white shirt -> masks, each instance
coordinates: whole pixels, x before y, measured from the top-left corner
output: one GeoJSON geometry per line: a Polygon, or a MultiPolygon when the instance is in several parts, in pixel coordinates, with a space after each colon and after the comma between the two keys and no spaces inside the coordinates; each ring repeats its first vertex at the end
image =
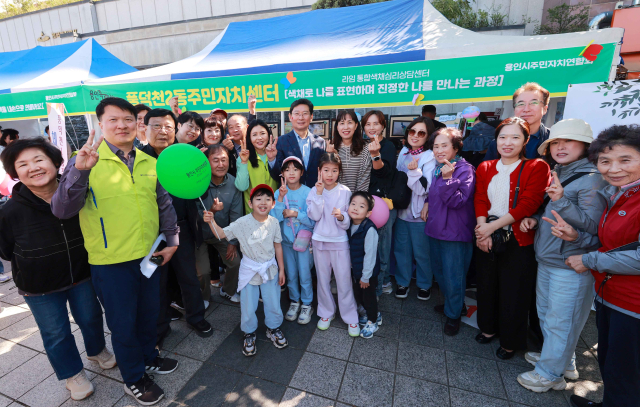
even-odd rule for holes
{"type": "Polygon", "coordinates": [[[488,212],[489,215],[493,215],[499,218],[505,215],[509,212],[510,179],[510,174],[516,169],[521,162],[521,159],[509,165],[504,165],[499,159],[496,168],[498,172],[490,181],[487,192],[491,207],[488,212]]]}

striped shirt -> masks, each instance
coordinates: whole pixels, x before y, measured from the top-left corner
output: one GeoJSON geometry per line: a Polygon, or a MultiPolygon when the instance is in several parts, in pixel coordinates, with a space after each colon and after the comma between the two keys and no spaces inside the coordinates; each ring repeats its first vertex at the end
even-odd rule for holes
{"type": "Polygon", "coordinates": [[[339,182],[349,188],[352,192],[369,190],[370,179],[372,167],[372,162],[367,143],[358,156],[354,157],[351,154],[351,146],[341,146],[338,151],[339,156],[342,162],[342,172],[340,176],[339,182]]]}

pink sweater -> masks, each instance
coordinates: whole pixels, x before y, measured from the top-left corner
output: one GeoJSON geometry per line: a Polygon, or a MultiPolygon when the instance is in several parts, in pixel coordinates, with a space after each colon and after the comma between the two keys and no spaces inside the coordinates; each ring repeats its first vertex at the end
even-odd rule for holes
{"type": "Polygon", "coordinates": [[[325,242],[348,242],[348,237],[346,231],[351,223],[347,213],[351,192],[348,187],[338,183],[333,189],[329,191],[325,189],[321,195],[317,195],[317,190],[315,185],[311,190],[306,200],[308,217],[316,222],[312,239],[325,242]],[[331,214],[334,208],[339,208],[344,216],[344,220],[340,222],[331,214]]]}

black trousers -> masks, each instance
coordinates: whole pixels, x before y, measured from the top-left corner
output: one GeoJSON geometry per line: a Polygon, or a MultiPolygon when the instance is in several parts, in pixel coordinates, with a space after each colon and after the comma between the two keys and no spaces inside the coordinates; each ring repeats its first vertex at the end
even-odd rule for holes
{"type": "Polygon", "coordinates": [[[537,263],[533,246],[520,246],[513,235],[507,243],[506,251],[500,254],[486,253],[476,247],[477,293],[477,319],[480,330],[487,334],[495,334],[499,335],[501,347],[510,350],[527,350],[527,338],[529,314],[534,297],[537,272],[537,263]]]}
{"type": "MultiPolygon", "coordinates": [[[[219,272],[220,265],[219,256],[218,252],[214,246],[207,244],[207,247],[211,272],[210,276],[211,280],[220,280],[220,270],[219,272]]],[[[202,243],[205,244],[207,243],[202,243]]]]}
{"type": "Polygon", "coordinates": [[[640,407],[640,320],[603,305],[596,299],[596,322],[598,330],[598,361],[604,384],[604,390],[603,407],[640,407]]]}
{"type": "Polygon", "coordinates": [[[169,311],[171,299],[171,291],[176,288],[173,283],[170,288],[169,267],[175,275],[182,297],[182,303],[185,309],[185,318],[188,323],[195,324],[203,320],[205,311],[196,270],[195,261],[195,244],[189,232],[188,226],[180,225],[181,229],[179,235],[180,245],[168,264],[158,268],[155,272],[160,272],[160,311],[157,324],[157,331],[158,343],[169,333],[169,325],[171,321],[169,311]]]}
{"type": "Polygon", "coordinates": [[[374,322],[377,320],[378,308],[376,289],[378,285],[378,276],[369,278],[369,286],[364,289],[360,287],[360,281],[352,278],[354,295],[357,303],[363,306],[367,313],[368,320],[374,322]]]}

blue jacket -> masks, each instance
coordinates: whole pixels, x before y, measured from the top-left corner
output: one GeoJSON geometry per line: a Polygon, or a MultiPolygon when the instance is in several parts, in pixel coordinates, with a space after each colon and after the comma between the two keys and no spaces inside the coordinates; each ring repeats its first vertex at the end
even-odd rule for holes
{"type": "MultiPolygon", "coordinates": [[[[277,155],[275,164],[270,170],[271,177],[279,181],[281,172],[281,166],[284,159],[290,156],[296,156],[303,161],[302,153],[298,144],[294,131],[292,131],[278,138],[277,145],[277,155]]],[[[309,158],[308,167],[303,174],[301,178],[301,183],[311,188],[314,186],[318,179],[318,165],[320,157],[325,153],[326,147],[326,143],[324,139],[313,134],[309,134],[311,146],[309,158]]]]}
{"type": "MultiPolygon", "coordinates": [[[[549,138],[550,130],[545,126],[541,123],[538,133],[536,133],[539,137],[531,137],[526,146],[526,150],[525,155],[527,159],[541,158],[537,151],[538,147],[545,141],[549,138]]],[[[497,150],[497,144],[495,138],[489,146],[486,154],[483,160],[484,161],[494,160],[499,158],[497,150]]]]}

